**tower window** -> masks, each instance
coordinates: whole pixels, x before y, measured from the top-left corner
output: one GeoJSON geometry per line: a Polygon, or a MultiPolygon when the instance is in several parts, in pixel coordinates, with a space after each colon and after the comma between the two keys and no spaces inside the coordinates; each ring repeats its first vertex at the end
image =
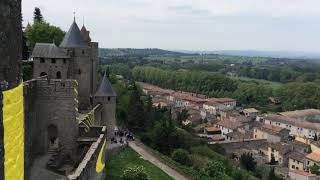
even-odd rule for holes
{"type": "Polygon", "coordinates": [[[63,63],[66,64],[66,59],[63,59],[63,63]]]}
{"type": "Polygon", "coordinates": [[[108,97],[108,101],[112,100],[110,99],[112,98],[108,97]]]}
{"type": "Polygon", "coordinates": [[[45,76],[48,74],[45,72],[41,72],[40,75],[40,77],[45,76]]]}
{"type": "Polygon", "coordinates": [[[40,63],[45,63],[45,59],[44,58],[40,58],[40,63]]]}
{"type": "Polygon", "coordinates": [[[51,61],[51,63],[54,63],[52,64],[56,63],[56,59],[52,58],[51,61]]]}
{"type": "Polygon", "coordinates": [[[59,79],[61,79],[61,72],[59,70],[56,74],[56,78],[59,79]]]}
{"type": "Polygon", "coordinates": [[[82,50],[82,54],[85,54],[85,50],[82,50]]]}
{"type": "Polygon", "coordinates": [[[78,74],[81,74],[81,69],[79,69],[78,72],[78,74]]]}

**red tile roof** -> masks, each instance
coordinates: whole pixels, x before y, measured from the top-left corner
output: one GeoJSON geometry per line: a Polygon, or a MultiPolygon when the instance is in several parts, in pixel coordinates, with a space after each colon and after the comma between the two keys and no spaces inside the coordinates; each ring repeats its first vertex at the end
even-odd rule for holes
{"type": "Polygon", "coordinates": [[[320,123],[314,123],[306,121],[304,121],[289,117],[275,114],[269,114],[264,116],[264,119],[269,120],[280,122],[292,125],[299,127],[308,128],[306,129],[311,129],[315,130],[320,131],[320,123]]]}

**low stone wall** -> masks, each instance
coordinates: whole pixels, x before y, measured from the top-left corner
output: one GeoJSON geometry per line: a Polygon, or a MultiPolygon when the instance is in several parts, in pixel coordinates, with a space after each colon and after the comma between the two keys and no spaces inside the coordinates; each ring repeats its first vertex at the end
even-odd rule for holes
{"type": "Polygon", "coordinates": [[[106,152],[106,134],[105,127],[101,128],[104,130],[100,135],[97,141],[91,144],[90,149],[89,149],[82,161],[76,169],[72,174],[68,175],[68,178],[72,180],[101,180],[105,179],[105,168],[106,156],[105,158],[106,152]]]}
{"type": "Polygon", "coordinates": [[[226,154],[231,154],[235,151],[241,149],[245,149],[256,150],[268,141],[265,139],[247,139],[249,140],[237,141],[228,141],[218,142],[214,144],[209,144],[210,147],[219,146],[224,148],[226,152],[226,154]]]}

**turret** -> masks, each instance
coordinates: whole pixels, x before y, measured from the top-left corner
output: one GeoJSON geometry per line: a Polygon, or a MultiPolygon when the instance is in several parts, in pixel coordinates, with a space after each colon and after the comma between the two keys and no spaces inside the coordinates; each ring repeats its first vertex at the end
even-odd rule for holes
{"type": "Polygon", "coordinates": [[[107,132],[108,136],[106,137],[111,138],[114,134],[114,128],[116,124],[116,120],[115,116],[116,110],[116,98],[117,96],[115,92],[113,91],[112,86],[110,82],[106,73],[105,73],[99,87],[98,88],[94,96],[94,105],[100,104],[100,112],[96,113],[96,125],[100,125],[107,126],[107,132]]]}

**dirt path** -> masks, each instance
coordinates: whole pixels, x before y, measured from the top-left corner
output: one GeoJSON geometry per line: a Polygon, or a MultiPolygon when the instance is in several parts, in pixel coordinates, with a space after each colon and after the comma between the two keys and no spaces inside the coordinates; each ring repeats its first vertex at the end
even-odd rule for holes
{"type": "Polygon", "coordinates": [[[150,153],[142,146],[144,145],[138,145],[140,144],[134,141],[130,141],[129,143],[129,147],[130,147],[143,157],[146,161],[147,160],[162,170],[166,173],[173,178],[177,180],[188,180],[188,179],[173,169],[166,165],[160,161],[150,153]]]}

